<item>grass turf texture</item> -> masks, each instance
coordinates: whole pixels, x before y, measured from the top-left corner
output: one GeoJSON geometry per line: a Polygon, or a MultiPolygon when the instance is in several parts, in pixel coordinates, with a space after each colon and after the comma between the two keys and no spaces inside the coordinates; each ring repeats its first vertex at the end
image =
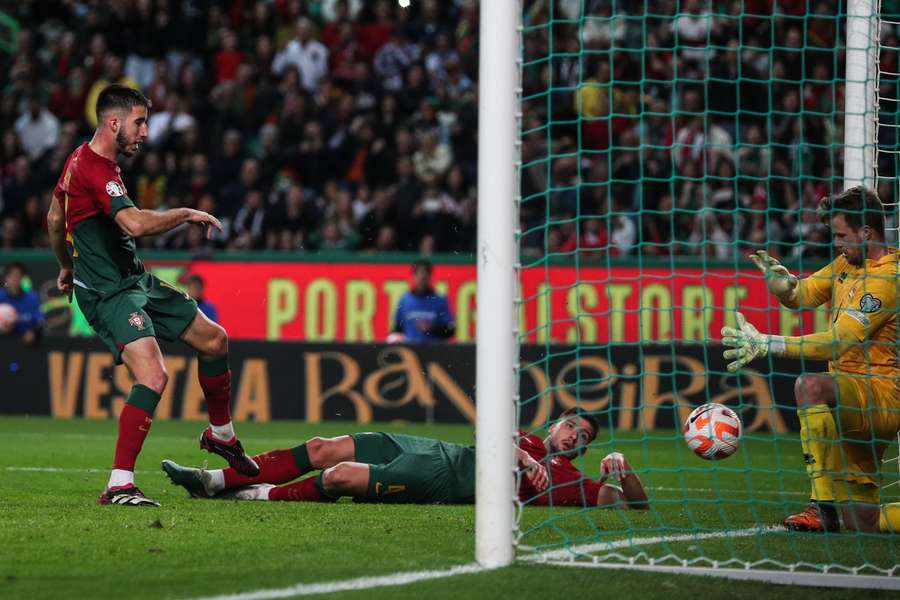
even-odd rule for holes
{"type": "MultiPolygon", "coordinates": [[[[198,423],[156,422],[138,464],[138,485],[164,505],[159,510],[98,506],[95,501],[105,483],[113,449],[114,421],[57,421],[41,418],[0,418],[0,598],[96,597],[104,593],[125,593],[132,598],[188,598],[426,569],[440,569],[473,561],[473,506],[411,506],[243,502],[190,500],[181,489],[169,485],[157,466],[163,457],[195,465],[207,458],[216,467],[220,459],[199,451],[196,440],[203,426],[198,423]]],[[[646,437],[616,433],[612,442],[604,431],[581,465],[595,474],[601,457],[613,447],[627,454],[650,488],[653,509],[645,513],[591,510],[526,508],[522,521],[522,543],[544,551],[569,543],[588,543],[773,524],[804,504],[807,486],[796,439],[746,435],[737,455],[713,464],[694,457],[675,432],[658,431],[646,437]]],[[[540,598],[571,596],[574,590],[602,590],[604,595],[621,593],[652,599],[704,595],[715,589],[734,598],[779,597],[849,598],[860,591],[799,588],[698,577],[546,567],[520,563],[507,569],[407,585],[339,594],[348,597],[419,597],[540,598]]],[[[897,563],[897,542],[890,536],[824,536],[774,533],[740,538],[660,543],[615,552],[661,557],[671,553],[687,558],[763,560],[889,567],[897,563]]],[[[237,426],[245,445],[252,452],[292,445],[314,435],[330,436],[362,429],[377,429],[472,443],[472,428],[455,426],[320,424],[280,422],[237,426]]],[[[889,595],[867,592],[872,599],[889,595]]]]}

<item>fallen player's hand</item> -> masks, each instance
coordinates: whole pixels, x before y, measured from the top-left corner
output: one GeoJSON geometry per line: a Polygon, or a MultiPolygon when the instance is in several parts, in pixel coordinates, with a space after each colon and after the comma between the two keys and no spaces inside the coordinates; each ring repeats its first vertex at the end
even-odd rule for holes
{"type": "Polygon", "coordinates": [[[543,491],[547,489],[549,485],[549,478],[546,467],[534,459],[529,456],[525,461],[524,459],[523,472],[526,478],[535,490],[539,491],[543,491]]]}
{"type": "Polygon", "coordinates": [[[213,227],[220,232],[222,231],[222,227],[221,223],[217,218],[210,214],[205,212],[193,209],[188,209],[189,213],[186,221],[189,223],[205,226],[206,230],[206,239],[212,239],[213,227]]]}
{"type": "Polygon", "coordinates": [[[764,274],[768,288],[777,298],[785,300],[790,300],[796,292],[799,281],[797,277],[793,275],[775,258],[771,256],[764,250],[759,250],[752,254],[748,257],[760,270],[764,274]]]}
{"type": "Polygon", "coordinates": [[[736,314],[738,329],[723,327],[721,331],[723,345],[729,347],[723,354],[725,359],[736,359],[727,365],[727,370],[734,373],[753,360],[766,356],[769,352],[770,336],[760,333],[752,324],[748,323],[742,313],[738,312],[736,314]]]}
{"type": "Polygon", "coordinates": [[[629,466],[623,454],[614,451],[603,458],[600,465],[600,482],[603,482],[610,478],[621,481],[630,470],[629,466]]]}

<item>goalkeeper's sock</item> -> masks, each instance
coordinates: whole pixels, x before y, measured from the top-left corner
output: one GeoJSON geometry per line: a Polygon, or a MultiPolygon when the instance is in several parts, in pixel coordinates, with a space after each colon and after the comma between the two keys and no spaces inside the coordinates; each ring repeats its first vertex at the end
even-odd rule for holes
{"type": "Polygon", "coordinates": [[[143,384],[135,384],[132,389],[119,417],[118,426],[118,435],[116,444],[113,471],[110,481],[109,486],[126,485],[133,482],[133,473],[137,457],[152,424],[152,416],[161,395],[143,384]],[[131,481],[127,481],[127,473],[131,473],[131,481]]]}
{"type": "Polygon", "coordinates": [[[337,499],[329,496],[324,492],[321,481],[321,474],[320,474],[289,485],[272,488],[269,492],[268,499],[272,501],[298,501],[321,502],[333,502],[337,499]]]}
{"type": "Polygon", "coordinates": [[[891,503],[882,506],[881,509],[879,519],[879,528],[882,533],[900,533],[900,503],[891,503]]]}
{"type": "Polygon", "coordinates": [[[223,469],[224,483],[226,488],[242,487],[262,483],[266,483],[278,485],[291,481],[301,476],[304,472],[299,469],[293,450],[283,449],[277,449],[253,457],[254,462],[259,466],[259,473],[255,476],[245,476],[230,467],[223,469]]]}
{"type": "Polygon", "coordinates": [[[833,478],[829,470],[833,470],[836,461],[834,443],[837,438],[837,428],[830,407],[824,403],[797,409],[801,429],[800,434],[806,469],[811,481],[811,499],[821,502],[833,502],[835,498],[833,478]]]}
{"type": "Polygon", "coordinates": [[[234,438],[235,434],[231,421],[230,407],[231,393],[231,372],[228,367],[227,356],[210,361],[200,360],[198,366],[198,379],[205,398],[213,435],[218,439],[227,442],[234,438]]]}
{"type": "Polygon", "coordinates": [[[825,529],[829,531],[838,531],[840,524],[836,504],[832,501],[816,501],[816,504],[823,522],[825,529]]]}

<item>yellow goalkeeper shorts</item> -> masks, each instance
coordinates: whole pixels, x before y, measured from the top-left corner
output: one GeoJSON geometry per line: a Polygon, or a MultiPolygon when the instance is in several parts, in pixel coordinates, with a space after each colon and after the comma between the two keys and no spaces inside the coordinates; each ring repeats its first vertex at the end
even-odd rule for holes
{"type": "Polygon", "coordinates": [[[847,492],[851,500],[866,501],[872,497],[874,492],[868,486],[880,486],[880,464],[887,446],[896,441],[900,425],[900,392],[896,379],[873,375],[865,375],[841,372],[833,372],[839,391],[839,397],[836,415],[844,439],[842,445],[843,473],[848,484],[856,483],[868,489],[857,489],[852,485],[848,486],[847,492]]]}

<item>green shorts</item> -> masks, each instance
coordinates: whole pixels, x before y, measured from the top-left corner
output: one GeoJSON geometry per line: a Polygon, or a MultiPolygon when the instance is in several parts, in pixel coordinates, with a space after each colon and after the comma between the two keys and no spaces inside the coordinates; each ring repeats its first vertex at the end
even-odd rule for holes
{"type": "Polygon", "coordinates": [[[475,493],[475,448],[421,437],[381,433],[360,433],[351,435],[355,444],[356,462],[370,464],[369,484],[365,500],[374,502],[459,504],[473,502],[475,493]]]}
{"type": "Polygon", "coordinates": [[[195,301],[176,288],[147,272],[135,284],[110,296],[104,297],[90,290],[75,285],[75,292],[79,307],[94,330],[111,351],[117,364],[122,364],[121,353],[127,344],[141,338],[150,336],[169,341],[176,341],[196,317],[197,305],[195,301]]]}

